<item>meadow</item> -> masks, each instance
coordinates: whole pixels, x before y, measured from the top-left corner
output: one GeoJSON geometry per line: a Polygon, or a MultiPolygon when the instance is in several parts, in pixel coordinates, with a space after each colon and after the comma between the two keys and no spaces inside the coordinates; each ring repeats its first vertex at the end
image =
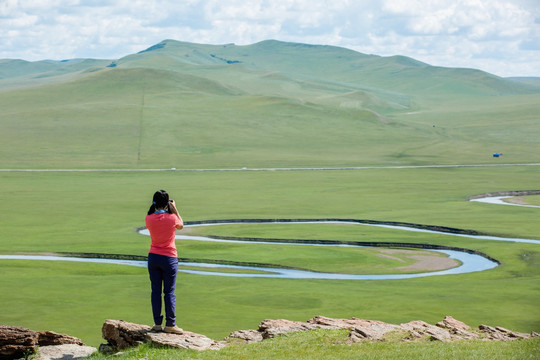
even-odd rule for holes
{"type": "MultiPolygon", "coordinates": [[[[228,172],[196,173],[186,172],[100,173],[2,173],[2,252],[89,252],[145,255],[150,240],[134,230],[143,225],[149,199],[156,188],[165,188],[174,196],[186,221],[253,217],[266,218],[318,218],[333,217],[400,221],[450,226],[502,235],[533,238],[538,234],[537,209],[466,202],[469,194],[515,187],[515,179],[519,178],[520,188],[533,188],[538,175],[533,167],[442,169],[399,169],[346,171],[228,172]],[[26,204],[23,208],[9,206],[14,202],[26,204]]],[[[246,225],[212,226],[198,231],[204,234],[285,238],[330,239],[354,241],[386,241],[443,244],[479,250],[504,263],[496,269],[478,273],[406,280],[366,281],[339,281],[230,278],[181,274],[178,284],[178,319],[182,327],[219,339],[238,329],[254,328],[265,318],[307,319],[318,314],[334,317],[357,317],[402,323],[414,319],[436,322],[449,314],[474,326],[485,323],[528,332],[539,328],[537,305],[539,266],[538,245],[471,239],[350,225],[246,225]]],[[[151,321],[148,302],[149,285],[145,269],[117,265],[61,263],[11,260],[1,262],[3,278],[0,298],[4,308],[1,322],[41,329],[49,328],[79,336],[94,346],[100,341],[100,326],[105,319],[114,318],[143,323],[151,321]]],[[[361,265],[354,267],[355,257],[345,251],[329,253],[327,264],[324,249],[287,249],[277,246],[249,246],[185,241],[177,243],[181,257],[269,263],[329,271],[358,271],[384,266],[386,261],[366,251],[355,254],[361,265]]]]}
{"type": "MultiPolygon", "coordinates": [[[[174,57],[152,58],[153,51],[119,60],[116,68],[78,72],[65,80],[40,80],[39,86],[12,87],[13,80],[0,81],[1,128],[0,137],[0,168],[19,171],[0,171],[0,253],[83,252],[146,255],[150,240],[135,230],[143,225],[153,191],[164,188],[174,197],[185,221],[254,218],[339,218],[405,222],[467,229],[500,236],[540,239],[539,209],[468,202],[466,197],[480,193],[539,188],[539,93],[520,91],[500,95],[509,83],[500,79],[498,88],[482,77],[473,88],[458,77],[438,78],[441,89],[433,88],[426,76],[408,91],[402,82],[398,93],[388,90],[391,77],[384,78],[377,90],[373,79],[361,88],[355,77],[349,83],[338,72],[326,79],[295,75],[293,65],[268,72],[254,66],[247,71],[240,65],[197,65],[173,62],[174,57]],[[254,168],[303,168],[324,167],[336,170],[299,170],[249,171],[254,168]],[[399,168],[400,166],[435,165],[484,165],[441,168],[399,168]],[[111,171],[24,171],[29,170],[105,169],[111,171]],[[180,171],[191,169],[243,169],[247,171],[180,171]],[[501,159],[490,157],[495,150],[505,153],[501,159]],[[339,167],[370,167],[343,171],[339,167]]],[[[266,317],[304,321],[316,315],[373,319],[396,323],[420,319],[434,324],[448,314],[475,327],[480,324],[495,325],[523,332],[539,331],[540,255],[538,245],[425,234],[355,225],[244,224],[193,229],[192,233],[208,235],[442,244],[478,250],[502,262],[498,268],[483,272],[402,280],[362,281],[256,279],[180,274],[177,290],[179,326],[220,340],[234,330],[254,328],[266,317]]],[[[102,322],[109,318],[151,324],[148,275],[144,268],[115,265],[38,261],[1,260],[0,323],[67,333],[95,346],[100,343],[102,322]]],[[[258,262],[336,272],[389,272],[399,265],[379,256],[371,249],[351,251],[178,241],[179,256],[187,258],[258,262]]],[[[393,59],[382,68],[404,64],[393,59]]],[[[415,77],[405,71],[401,79],[415,77]]]]}

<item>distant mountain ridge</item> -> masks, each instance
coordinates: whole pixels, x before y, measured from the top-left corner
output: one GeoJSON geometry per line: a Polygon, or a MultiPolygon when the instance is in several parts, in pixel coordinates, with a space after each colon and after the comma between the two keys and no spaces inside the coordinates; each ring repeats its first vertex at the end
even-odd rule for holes
{"type": "MultiPolygon", "coordinates": [[[[309,79],[319,79],[358,84],[376,88],[405,93],[422,93],[437,90],[475,94],[505,95],[509,94],[535,92],[540,90],[536,86],[502,78],[482,71],[473,69],[445,68],[433,66],[408,57],[398,55],[387,57],[363,54],[346,48],[324,45],[314,45],[268,40],[250,45],[238,46],[233,44],[219,45],[205,45],[169,40],[165,40],[137,54],[126,56],[118,61],[119,65],[133,66],[135,64],[149,65],[149,58],[167,57],[183,65],[205,66],[212,65],[235,65],[261,71],[272,71],[309,79]]],[[[156,61],[152,66],[158,66],[156,61]]]]}
{"type": "Polygon", "coordinates": [[[484,163],[486,153],[504,152],[506,162],[535,162],[538,154],[529,150],[538,146],[537,119],[540,89],[534,82],[501,78],[479,70],[436,67],[404,56],[381,57],[334,46],[300,44],[269,40],[250,45],[211,45],[165,40],[142,51],[116,59],[76,59],[53,61],[0,60],[0,106],[2,113],[0,138],[3,168],[65,167],[144,168],[343,167],[374,165],[407,165],[484,163]]]}
{"type": "Polygon", "coordinates": [[[111,63],[111,60],[84,59],[54,60],[44,60],[32,62],[16,59],[0,59],[0,80],[3,79],[38,74],[52,76],[56,76],[62,74],[84,70],[94,67],[100,67],[105,66],[111,63]]]}
{"type": "Polygon", "coordinates": [[[502,95],[540,92],[539,83],[533,79],[526,81],[502,78],[476,69],[445,68],[433,66],[405,56],[395,56],[385,57],[363,54],[346,48],[324,45],[313,45],[267,40],[250,45],[238,46],[233,44],[217,45],[209,45],[169,40],[165,40],[137,53],[128,55],[117,60],[99,59],[74,59],[57,61],[47,60],[32,62],[21,60],[0,60],[0,89],[7,78],[11,84],[18,78],[26,80],[44,78],[52,78],[62,75],[102,70],[108,67],[127,68],[139,67],[179,72],[198,73],[211,70],[215,74],[220,70],[236,72],[267,72],[271,76],[283,76],[291,80],[303,83],[308,82],[327,85],[343,85],[351,90],[369,91],[374,90],[379,95],[387,91],[409,95],[442,92],[461,93],[475,95],[502,95]]]}

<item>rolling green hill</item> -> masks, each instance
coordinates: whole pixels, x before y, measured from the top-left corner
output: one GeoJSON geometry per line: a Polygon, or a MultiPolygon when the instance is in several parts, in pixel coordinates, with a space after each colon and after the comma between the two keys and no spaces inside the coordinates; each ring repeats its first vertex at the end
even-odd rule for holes
{"type": "Polygon", "coordinates": [[[172,70],[188,65],[206,66],[233,65],[260,71],[272,71],[282,73],[299,79],[337,82],[343,86],[362,87],[388,90],[398,90],[406,94],[432,92],[433,88],[443,91],[478,94],[511,94],[535,91],[533,88],[474,69],[459,69],[435,67],[404,56],[383,57],[363,54],[344,48],[284,42],[269,40],[247,46],[223,45],[202,45],[166,40],[137,54],[120,59],[117,64],[127,66],[162,66],[172,70]]]}
{"type": "Polygon", "coordinates": [[[67,73],[90,69],[93,67],[102,67],[110,64],[110,60],[82,59],[76,59],[57,61],[47,60],[34,62],[30,62],[22,60],[13,60],[5,59],[0,61],[0,79],[21,77],[33,75],[34,78],[41,78],[58,76],[67,73]]]}
{"type": "Polygon", "coordinates": [[[511,77],[510,80],[524,83],[529,84],[535,86],[540,86],[540,77],[511,77]]]}
{"type": "Polygon", "coordinates": [[[505,162],[540,162],[540,154],[529,150],[539,145],[540,131],[535,124],[540,105],[540,88],[533,84],[505,79],[477,70],[434,67],[403,56],[384,57],[362,54],[345,48],[288,43],[271,40],[247,46],[225,45],[205,45],[166,40],[143,51],[115,60],[77,59],[73,60],[29,62],[18,60],[0,60],[0,106],[2,110],[0,142],[0,168],[140,168],[321,167],[376,165],[403,165],[484,163],[494,151],[506,153],[505,162]]]}

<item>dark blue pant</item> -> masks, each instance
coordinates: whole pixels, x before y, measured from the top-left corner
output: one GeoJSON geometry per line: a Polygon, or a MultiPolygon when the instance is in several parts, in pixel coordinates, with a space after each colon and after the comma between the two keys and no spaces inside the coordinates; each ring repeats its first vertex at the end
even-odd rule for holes
{"type": "Polygon", "coordinates": [[[176,279],[178,268],[178,258],[149,253],[148,258],[148,270],[151,282],[151,301],[154,320],[154,324],[161,325],[163,321],[163,316],[161,315],[162,305],[162,301],[161,294],[163,289],[166,320],[166,326],[174,326],[176,322],[175,312],[176,298],[175,293],[176,279]]]}

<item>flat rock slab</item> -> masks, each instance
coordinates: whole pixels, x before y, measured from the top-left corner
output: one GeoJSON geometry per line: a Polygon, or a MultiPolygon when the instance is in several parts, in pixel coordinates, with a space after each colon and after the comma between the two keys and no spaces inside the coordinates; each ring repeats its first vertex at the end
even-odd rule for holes
{"type": "Polygon", "coordinates": [[[257,330],[237,330],[239,331],[232,332],[226,339],[226,340],[231,339],[237,339],[242,340],[249,343],[255,342],[259,342],[263,340],[263,337],[261,333],[257,330]]]}
{"type": "Polygon", "coordinates": [[[131,346],[135,346],[145,342],[149,342],[157,346],[165,346],[188,349],[200,350],[219,349],[225,346],[225,342],[218,342],[203,335],[187,331],[180,335],[160,332],[152,332],[150,326],[137,324],[119,320],[106,320],[102,328],[102,334],[107,343],[100,346],[101,352],[111,352],[124,349],[131,346]]]}
{"type": "Polygon", "coordinates": [[[95,347],[81,345],[71,344],[65,344],[63,345],[55,345],[39,347],[39,357],[35,360],[61,360],[82,359],[87,357],[98,351],[95,347]]]}
{"type": "Polygon", "coordinates": [[[272,338],[276,336],[292,332],[301,331],[320,329],[320,327],[316,324],[312,324],[305,322],[296,321],[292,321],[284,319],[270,320],[268,319],[261,322],[258,330],[261,334],[263,339],[272,338]]]}
{"type": "Polygon", "coordinates": [[[182,335],[163,333],[165,332],[158,333],[150,332],[146,334],[146,338],[151,341],[153,345],[165,346],[188,349],[201,350],[216,350],[224,347],[226,343],[215,341],[203,335],[187,331],[185,331],[182,335]]]}

